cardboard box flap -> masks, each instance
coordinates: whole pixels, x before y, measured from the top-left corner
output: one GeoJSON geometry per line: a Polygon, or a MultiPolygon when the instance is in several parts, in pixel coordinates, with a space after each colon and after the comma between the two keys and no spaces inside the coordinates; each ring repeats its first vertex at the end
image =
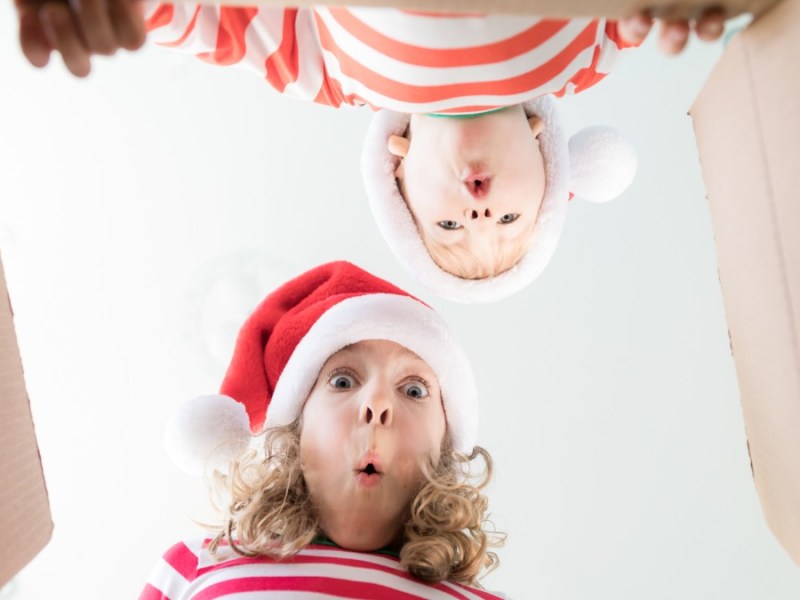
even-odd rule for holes
{"type": "Polygon", "coordinates": [[[0,513],[0,587],[6,583],[46,545],[51,538],[53,527],[46,488],[33,424],[13,322],[13,314],[8,295],[2,263],[0,261],[0,424],[0,466],[0,505],[3,509],[0,513]]]}
{"type": "MultiPolygon", "coordinates": [[[[472,0],[348,0],[345,4],[352,6],[398,7],[407,9],[432,10],[443,12],[480,12],[534,14],[549,17],[597,17],[620,18],[636,14],[646,9],[652,10],[654,16],[666,18],[693,17],[709,5],[705,3],[667,0],[654,0],[646,2],[639,0],[574,0],[567,2],[556,0],[472,0]]],[[[775,4],[779,0],[726,0],[714,4],[726,7],[727,14],[731,17],[744,13],[759,15],[775,4]]],[[[342,0],[294,0],[292,6],[327,5],[342,6],[342,0]]],[[[248,0],[247,4],[286,5],[284,0],[248,0]]],[[[220,4],[241,5],[243,0],[200,0],[207,4],[220,4]]],[[[176,1],[196,3],[198,0],[176,0],[176,1]]]]}
{"type": "Polygon", "coordinates": [[[800,0],[784,0],[732,40],[691,109],[714,228],[720,278],[738,379],[755,485],[769,527],[794,560],[800,564],[800,201],[800,128],[793,62],[800,53],[800,0]]]}

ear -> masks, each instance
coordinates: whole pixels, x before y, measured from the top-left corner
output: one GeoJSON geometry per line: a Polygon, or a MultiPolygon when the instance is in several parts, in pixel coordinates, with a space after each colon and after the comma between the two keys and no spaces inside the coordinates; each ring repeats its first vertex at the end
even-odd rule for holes
{"type": "Polygon", "coordinates": [[[544,130],[545,126],[544,120],[539,117],[534,115],[528,118],[528,122],[534,137],[538,137],[540,133],[544,130]]]}
{"type": "Polygon", "coordinates": [[[389,136],[387,145],[388,151],[393,155],[402,158],[406,157],[410,146],[410,140],[404,137],[393,134],[389,136]]]}

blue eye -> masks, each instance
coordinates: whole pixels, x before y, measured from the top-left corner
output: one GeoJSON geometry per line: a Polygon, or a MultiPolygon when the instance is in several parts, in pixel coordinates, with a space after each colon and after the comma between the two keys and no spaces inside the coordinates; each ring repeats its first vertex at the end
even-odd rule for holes
{"type": "Polygon", "coordinates": [[[425,398],[429,395],[429,391],[427,387],[424,383],[417,381],[413,381],[403,385],[403,392],[409,397],[416,400],[420,400],[425,398]]]}
{"type": "Polygon", "coordinates": [[[349,389],[353,387],[355,383],[354,379],[352,376],[344,374],[336,374],[329,378],[329,384],[336,389],[349,389]]]}
{"type": "Polygon", "coordinates": [[[519,213],[507,213],[502,216],[497,223],[503,224],[507,224],[512,223],[520,217],[519,213]]]}
{"type": "Polygon", "coordinates": [[[445,220],[437,223],[442,228],[446,230],[457,230],[463,227],[457,222],[453,220],[445,220]]]}

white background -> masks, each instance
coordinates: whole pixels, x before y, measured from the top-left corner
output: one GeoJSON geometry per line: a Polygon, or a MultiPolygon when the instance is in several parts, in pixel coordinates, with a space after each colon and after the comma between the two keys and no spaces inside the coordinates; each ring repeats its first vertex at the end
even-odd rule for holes
{"type": "Polygon", "coordinates": [[[334,110],[281,97],[252,74],[211,67],[157,48],[98,62],[89,80],[72,80],[57,60],[43,72],[28,67],[18,50],[11,2],[0,5],[0,240],[55,523],[53,540],[0,597],[29,600],[60,598],[135,598],[159,555],[176,540],[199,531],[190,518],[206,515],[204,486],[171,467],[160,442],[165,419],[179,399],[217,391],[237,325],[262,294],[288,277],[329,259],[349,259],[431,301],[455,329],[472,359],[482,397],[480,441],[496,458],[496,475],[490,493],[495,523],[510,534],[498,569],[484,583],[517,599],[795,599],[800,597],[800,574],[765,526],[753,485],[716,268],[711,224],[687,110],[722,47],[694,45],[676,60],[658,55],[653,38],[603,84],[561,105],[568,131],[603,122],[624,130],[637,145],[641,164],[635,183],[625,195],[607,206],[573,202],[557,255],[538,282],[516,297],[489,306],[463,306],[435,300],[396,264],[371,222],[358,170],[361,139],[371,116],[369,110],[334,110]]]}

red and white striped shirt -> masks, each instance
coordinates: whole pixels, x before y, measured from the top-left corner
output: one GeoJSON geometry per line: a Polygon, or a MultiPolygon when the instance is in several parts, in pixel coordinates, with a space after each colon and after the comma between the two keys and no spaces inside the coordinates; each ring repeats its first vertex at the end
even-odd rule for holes
{"type": "Polygon", "coordinates": [[[290,560],[276,561],[265,557],[244,558],[225,548],[221,548],[222,561],[214,559],[207,550],[208,538],[177,543],[167,551],[151,575],[138,600],[209,600],[227,598],[267,600],[271,598],[290,599],[329,599],[356,598],[372,600],[501,600],[504,596],[456,583],[425,584],[400,567],[399,559],[383,553],[368,553],[348,551],[334,546],[311,544],[290,560]]]}
{"type": "Polygon", "coordinates": [[[150,4],[147,23],[150,38],[160,45],[190,52],[202,60],[217,65],[239,65],[256,72],[279,92],[335,107],[361,105],[407,113],[473,113],[516,104],[550,93],[557,95],[581,92],[601,80],[630,46],[618,36],[616,22],[599,19],[553,20],[527,16],[435,13],[395,9],[316,7],[301,8],[150,4]]]}

